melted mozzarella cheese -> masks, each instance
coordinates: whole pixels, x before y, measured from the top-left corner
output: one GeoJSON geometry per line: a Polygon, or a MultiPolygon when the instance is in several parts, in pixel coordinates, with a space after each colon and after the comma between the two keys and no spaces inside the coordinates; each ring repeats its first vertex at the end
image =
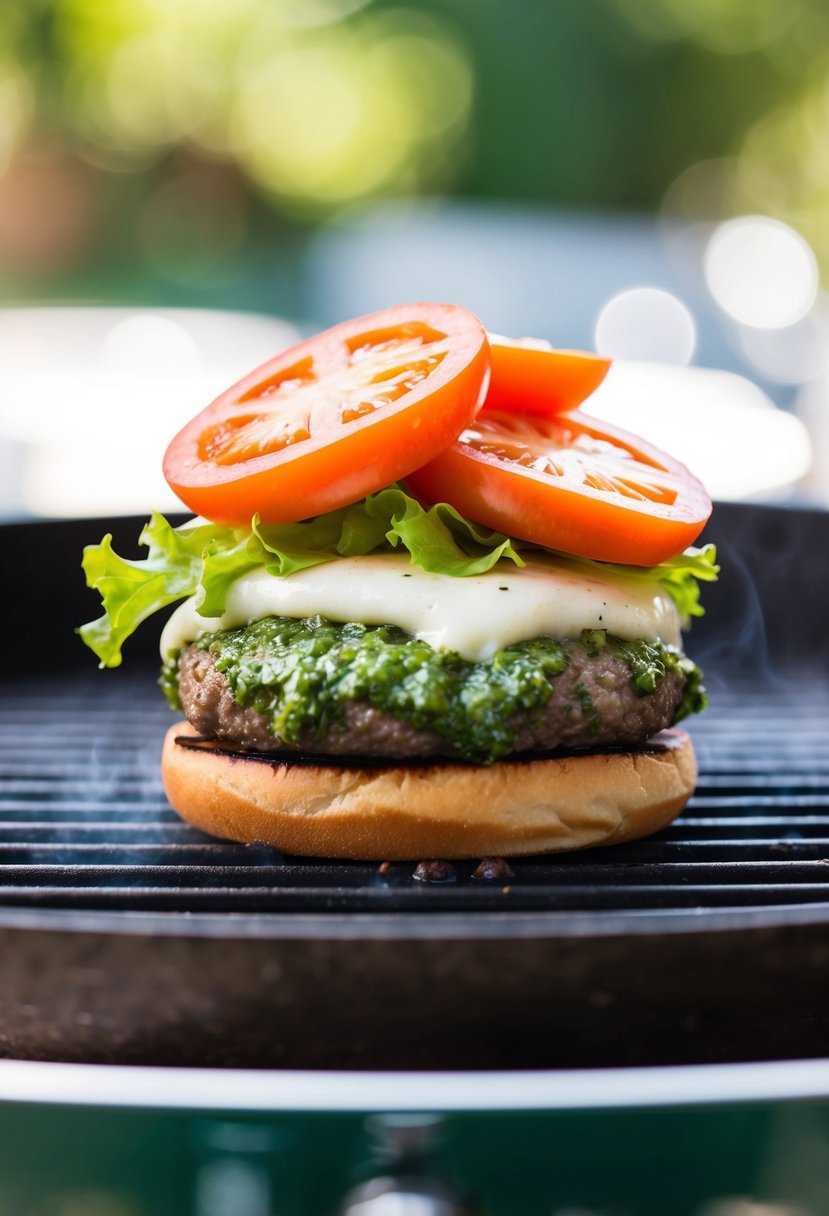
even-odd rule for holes
{"type": "Polygon", "coordinates": [[[406,554],[373,554],[361,557],[337,559],[284,577],[272,576],[262,569],[243,576],[230,587],[222,617],[199,616],[195,596],[181,605],[168,621],[161,638],[162,658],[207,632],[240,627],[267,616],[298,618],[319,614],[337,622],[396,625],[436,648],[448,648],[473,661],[485,660],[508,644],[541,636],[577,638],[583,629],[605,629],[621,638],[655,640],[676,646],[680,645],[679,618],[673,601],[656,582],[639,578],[620,577],[534,554],[523,569],[500,567],[485,574],[460,578],[428,573],[411,564],[406,554]]]}

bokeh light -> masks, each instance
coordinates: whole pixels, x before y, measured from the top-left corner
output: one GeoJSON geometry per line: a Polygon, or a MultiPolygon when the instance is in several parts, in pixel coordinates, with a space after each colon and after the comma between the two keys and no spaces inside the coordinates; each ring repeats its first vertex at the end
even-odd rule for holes
{"type": "Polygon", "coordinates": [[[717,228],[708,242],[704,265],[707,284],[718,305],[733,319],[745,325],[774,329],[792,325],[806,315],[814,302],[818,287],[818,273],[815,257],[807,242],[789,226],[768,217],[748,216],[726,222],[717,228]]]}
{"type": "Polygon", "coordinates": [[[805,484],[815,501],[829,508],[829,373],[824,373],[801,387],[797,395],[795,413],[808,429],[813,445],[813,460],[805,484]]]}
{"type": "Polygon", "coordinates": [[[689,38],[720,53],[731,54],[746,54],[763,48],[795,22],[803,6],[795,0],[728,0],[728,4],[719,0],[659,0],[616,0],[619,9],[636,29],[653,40],[671,42],[689,38]]]}
{"type": "Polygon", "coordinates": [[[6,170],[16,149],[20,146],[28,130],[32,117],[34,102],[32,85],[24,72],[14,63],[0,58],[0,174],[6,170]]]}
{"type": "Polygon", "coordinates": [[[376,18],[353,31],[333,30],[318,34],[311,44],[301,40],[246,66],[246,86],[239,91],[234,110],[234,142],[243,165],[260,184],[287,202],[309,206],[341,205],[374,194],[391,185],[411,190],[422,175],[438,183],[436,154],[451,146],[463,130],[471,105],[472,81],[466,60],[458,48],[443,38],[434,23],[402,11],[382,20],[376,18]]]}
{"type": "Polygon", "coordinates": [[[190,376],[204,371],[203,353],[196,338],[186,325],[170,316],[138,312],[116,320],[104,335],[100,351],[100,362],[102,369],[115,375],[132,376],[136,374],[147,376],[148,355],[151,351],[151,373],[168,376],[190,376]]]}
{"type": "Polygon", "coordinates": [[[468,54],[443,21],[403,7],[387,12],[372,12],[364,0],[240,0],[235,4],[115,0],[103,7],[88,0],[62,0],[57,17],[60,43],[70,61],[62,100],[90,146],[92,158],[104,163],[125,157],[135,165],[147,164],[170,148],[183,144],[234,160],[251,181],[292,211],[317,213],[393,187],[408,190],[421,185],[446,185],[454,176],[457,164],[448,156],[466,132],[471,109],[472,77],[468,54]]]}
{"type": "Polygon", "coordinates": [[[604,305],[597,319],[595,330],[595,345],[598,352],[616,358],[682,364],[690,363],[696,343],[696,329],[693,317],[686,305],[675,294],[653,287],[636,287],[617,294],[604,305]]]}
{"type": "MultiPolygon", "coordinates": [[[[486,0],[145,0],[40,0],[34,5],[7,5],[0,28],[0,297],[8,302],[74,301],[182,305],[283,315],[310,329],[405,298],[448,298],[467,305],[504,333],[543,333],[558,345],[597,346],[618,359],[729,367],[755,377],[785,410],[807,411],[799,386],[824,385],[829,367],[829,309],[817,279],[829,270],[829,8],[823,0],[600,0],[594,6],[526,4],[520,11],[486,0]]],[[[142,376],[137,354],[153,335],[179,389],[201,377],[193,350],[154,310],[114,331],[92,359],[97,386],[123,366],[142,376]]],[[[18,437],[0,437],[0,482],[18,484],[18,437]]],[[[808,419],[816,443],[828,444],[816,393],[809,394],[808,419]]]]}
{"type": "Polygon", "coordinates": [[[807,76],[794,94],[762,115],[749,128],[740,148],[732,194],[735,206],[745,210],[762,210],[792,225],[808,240],[824,270],[829,269],[829,139],[827,135],[827,115],[829,111],[829,59],[816,57],[815,68],[823,62],[824,70],[811,80],[807,76]]]}
{"type": "Polygon", "coordinates": [[[7,473],[12,490],[6,502],[0,487],[0,511],[55,517],[181,509],[161,474],[161,457],[172,435],[227,386],[298,338],[296,329],[273,318],[199,310],[30,308],[0,311],[0,474],[7,473]]]}
{"type": "Polygon", "coordinates": [[[829,304],[824,298],[805,316],[792,325],[772,330],[741,326],[737,336],[740,349],[753,369],[769,380],[782,385],[797,385],[810,381],[823,374],[829,367],[829,304]]]}
{"type": "Polygon", "coordinates": [[[693,367],[674,367],[619,361],[614,363],[603,383],[590,399],[590,413],[646,438],[665,451],[681,453],[683,462],[702,480],[712,497],[726,502],[772,495],[808,475],[812,458],[812,445],[806,428],[799,419],[774,407],[770,399],[752,382],[733,373],[693,367]]]}

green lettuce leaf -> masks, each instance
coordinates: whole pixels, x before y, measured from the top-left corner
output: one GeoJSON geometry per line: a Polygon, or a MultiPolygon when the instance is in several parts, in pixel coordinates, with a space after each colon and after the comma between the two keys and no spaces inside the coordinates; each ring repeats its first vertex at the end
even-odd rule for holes
{"type": "Polygon", "coordinates": [[[126,560],[113,551],[111,535],[84,550],[83,567],[88,585],[101,593],[105,615],[77,630],[105,667],[120,666],[124,642],[146,618],[178,600],[197,594],[202,617],[221,616],[229,586],[243,574],[260,567],[281,578],[301,569],[346,556],[362,555],[378,549],[406,548],[413,563],[428,571],[459,577],[485,572],[503,557],[522,567],[525,563],[509,538],[470,522],[445,503],[427,510],[397,487],[390,487],[358,503],[307,521],[286,525],[263,525],[257,516],[248,530],[198,522],[175,528],[155,512],[138,539],[150,549],[145,559],[126,560]]]}
{"type": "Polygon", "coordinates": [[[503,556],[521,567],[526,563],[509,538],[468,521],[448,504],[438,504],[427,510],[398,487],[389,487],[355,504],[310,520],[288,525],[263,526],[256,517],[251,528],[269,557],[264,562],[269,572],[281,576],[339,557],[361,556],[378,549],[401,546],[409,551],[412,563],[429,572],[461,577],[486,572],[503,556]]]}
{"type": "MultiPolygon", "coordinates": [[[[97,654],[102,666],[115,667],[121,664],[123,644],[145,619],[174,602],[195,595],[202,617],[221,616],[230,585],[244,574],[262,567],[278,578],[339,557],[360,556],[377,550],[406,549],[413,564],[428,572],[463,577],[487,572],[500,560],[509,560],[519,567],[526,565],[522,552],[534,549],[471,522],[445,502],[426,509],[395,485],[370,496],[363,501],[303,522],[284,525],[263,525],[257,515],[249,528],[234,528],[198,521],[175,528],[161,514],[154,513],[138,539],[149,549],[146,558],[126,560],[113,551],[111,534],[85,549],[82,563],[88,585],[100,593],[105,614],[77,630],[83,640],[97,654]]],[[[566,556],[568,562],[633,577],[657,579],[673,597],[684,620],[702,614],[698,582],[716,579],[715,548],[711,544],[702,549],[692,549],[654,568],[619,566],[566,556]]]]}
{"type": "Polygon", "coordinates": [[[210,524],[189,525],[175,530],[161,514],[154,513],[138,539],[148,550],[147,557],[136,560],[124,559],[113,551],[111,534],[107,534],[99,545],[85,547],[82,563],[87,585],[100,593],[104,610],[103,616],[82,626],[78,631],[82,639],[98,655],[102,665],[113,667],[121,664],[121,647],[142,621],[168,605],[194,594],[202,577],[206,554],[214,551],[233,534],[231,530],[210,524]]]}
{"type": "Polygon", "coordinates": [[[654,575],[674,599],[683,622],[688,622],[690,618],[704,615],[704,609],[700,602],[700,582],[712,582],[717,580],[720,568],[716,561],[716,545],[708,544],[701,548],[691,547],[683,553],[663,563],[654,569],[654,575]]]}

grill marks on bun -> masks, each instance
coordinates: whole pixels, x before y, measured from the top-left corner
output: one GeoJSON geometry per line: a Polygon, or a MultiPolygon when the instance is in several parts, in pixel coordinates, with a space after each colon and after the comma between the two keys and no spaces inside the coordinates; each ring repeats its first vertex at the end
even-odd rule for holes
{"type": "MultiPolygon", "coordinates": [[[[460,758],[415,756],[399,759],[375,756],[310,753],[287,750],[283,752],[266,751],[235,745],[231,742],[195,733],[175,735],[175,743],[188,750],[211,752],[239,762],[249,761],[288,767],[296,766],[317,767],[333,765],[345,768],[373,770],[396,768],[461,766],[473,769],[479,766],[460,758]]],[[[540,751],[515,752],[497,762],[518,765],[543,760],[572,758],[592,755],[607,755],[630,754],[632,747],[619,745],[586,748],[575,751],[563,748],[540,751]]],[[[680,748],[682,732],[666,728],[635,747],[638,754],[654,754],[680,748]]]]}
{"type": "Polygon", "coordinates": [[[243,752],[204,740],[188,723],[178,723],[169,729],[162,754],[162,771],[167,797],[180,816],[207,833],[243,842],[262,842],[288,854],[360,860],[417,860],[425,856],[461,859],[491,855],[512,856],[569,850],[635,839],[663,828],[683,809],[695,785],[697,767],[690,738],[683,730],[666,730],[641,748],[515,758],[484,767],[450,761],[402,763],[338,757],[331,764],[309,756],[283,758],[243,752]]]}

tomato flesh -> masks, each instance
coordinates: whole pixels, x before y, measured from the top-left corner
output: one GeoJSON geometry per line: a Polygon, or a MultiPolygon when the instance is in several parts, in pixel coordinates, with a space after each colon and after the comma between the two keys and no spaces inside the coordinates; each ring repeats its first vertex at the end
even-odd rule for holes
{"type": "Polygon", "coordinates": [[[168,447],[163,466],[168,481],[187,507],[219,523],[246,524],[255,512],[267,523],[291,522],[348,504],[399,479],[449,445],[480,408],[488,382],[489,346],[481,322],[465,309],[450,305],[415,304],[390,309],[341,324],[279,355],[238,382],[183,428],[168,447]]]}
{"type": "Polygon", "coordinates": [[[610,361],[593,356],[495,339],[491,350],[480,321],[460,306],[413,303],[343,323],[286,351],[236,383],[181,430],[164,455],[164,472],[173,489],[190,509],[221,524],[247,524],[255,513],[266,523],[288,523],[344,506],[403,477],[423,499],[449,502],[469,517],[521,539],[585,557],[650,566],[682,550],[696,538],[710,512],[710,502],[700,483],[678,462],[632,435],[593,420],[575,408],[604,379],[610,361]]]}
{"type": "Polygon", "coordinates": [[[528,339],[513,341],[490,334],[491,379],[484,408],[550,417],[579,406],[603,382],[611,363],[611,359],[585,352],[558,350],[528,339]]]}
{"type": "Polygon", "coordinates": [[[429,501],[446,501],[471,518],[520,539],[579,556],[626,564],[652,566],[678,553],[695,541],[711,511],[710,499],[699,481],[682,464],[638,438],[572,409],[553,418],[484,409],[453,445],[406,479],[413,491],[429,501]]]}

